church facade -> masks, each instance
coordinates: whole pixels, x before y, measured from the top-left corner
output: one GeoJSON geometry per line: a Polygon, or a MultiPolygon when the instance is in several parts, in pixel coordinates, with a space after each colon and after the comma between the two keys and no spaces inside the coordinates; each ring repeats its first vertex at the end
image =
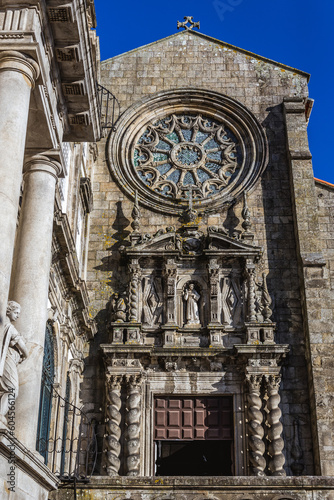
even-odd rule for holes
{"type": "Polygon", "coordinates": [[[0,118],[1,177],[5,180],[0,192],[3,232],[1,268],[2,353],[0,361],[0,449],[1,493],[3,498],[64,498],[124,499],[329,500],[334,498],[333,397],[333,302],[334,256],[333,185],[314,179],[306,129],[313,103],[308,94],[308,74],[202,34],[190,17],[178,25],[181,31],[165,39],[100,62],[93,2],[74,1],[65,6],[52,1],[45,11],[39,4],[22,8],[8,1],[0,13],[0,118]]]}

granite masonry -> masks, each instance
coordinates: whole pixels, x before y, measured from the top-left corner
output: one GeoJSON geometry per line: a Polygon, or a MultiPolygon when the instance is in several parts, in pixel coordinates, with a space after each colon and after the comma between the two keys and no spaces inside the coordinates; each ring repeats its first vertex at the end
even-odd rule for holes
{"type": "Polygon", "coordinates": [[[74,0],[64,5],[55,0],[46,3],[4,1],[0,9],[0,200],[1,215],[0,304],[0,486],[1,498],[126,500],[334,500],[333,389],[334,186],[314,178],[306,128],[314,102],[308,96],[308,74],[202,34],[190,17],[178,25],[179,33],[104,61],[100,62],[93,1],[74,0]]]}

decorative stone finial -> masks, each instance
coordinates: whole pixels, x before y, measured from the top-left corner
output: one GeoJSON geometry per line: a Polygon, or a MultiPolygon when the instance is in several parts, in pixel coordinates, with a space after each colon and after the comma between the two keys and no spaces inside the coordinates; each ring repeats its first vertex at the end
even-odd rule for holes
{"type": "Polygon", "coordinates": [[[186,21],[182,22],[177,21],[177,29],[184,28],[185,28],[186,31],[191,30],[194,28],[196,28],[200,29],[200,22],[193,22],[193,16],[185,16],[184,19],[186,21]],[[191,25],[189,26],[188,27],[188,22],[191,25]]]}
{"type": "Polygon", "coordinates": [[[135,197],[134,206],[131,215],[133,219],[133,221],[131,225],[135,232],[139,232],[138,231],[140,227],[140,223],[141,213],[139,207],[138,201],[138,197],[137,190],[135,192],[135,197]]]}
{"type": "Polygon", "coordinates": [[[248,233],[250,230],[252,225],[250,217],[250,213],[247,202],[247,194],[245,190],[244,192],[244,206],[242,212],[242,216],[244,220],[243,224],[242,222],[242,227],[243,227],[246,233],[248,233]]]}

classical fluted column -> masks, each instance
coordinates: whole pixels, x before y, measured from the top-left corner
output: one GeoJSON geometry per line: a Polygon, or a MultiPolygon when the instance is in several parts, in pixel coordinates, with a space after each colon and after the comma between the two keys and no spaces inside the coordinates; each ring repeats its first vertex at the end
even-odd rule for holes
{"type": "Polygon", "coordinates": [[[267,414],[268,434],[267,432],[269,444],[268,448],[269,458],[268,468],[270,471],[271,475],[278,476],[285,476],[286,473],[283,467],[285,463],[285,458],[283,453],[284,443],[282,436],[283,427],[280,419],[282,414],[279,407],[280,399],[279,392],[280,380],[280,376],[271,375],[265,376],[268,399],[267,404],[268,416],[267,414]]]}
{"type": "Polygon", "coordinates": [[[3,322],[6,316],[6,309],[8,298],[16,227],[19,203],[20,188],[22,179],[22,171],[31,91],[39,74],[39,67],[33,59],[19,52],[13,51],[2,51],[0,55],[0,181],[0,257],[0,346],[2,342],[3,322]]]}
{"type": "Polygon", "coordinates": [[[12,299],[20,303],[22,312],[18,326],[24,335],[29,353],[26,363],[21,363],[19,371],[19,382],[22,387],[16,406],[16,436],[30,449],[36,449],[36,439],[45,333],[47,314],[47,307],[53,224],[55,189],[57,177],[61,170],[60,164],[43,156],[35,156],[24,165],[24,192],[13,262],[10,295],[12,299]]]}
{"type": "Polygon", "coordinates": [[[106,434],[106,442],[107,448],[106,465],[107,475],[110,476],[119,475],[120,461],[119,457],[121,449],[120,439],[121,435],[121,408],[122,404],[121,397],[121,388],[123,376],[121,375],[111,375],[107,381],[107,411],[106,434]]]}
{"type": "Polygon", "coordinates": [[[248,375],[247,380],[249,389],[248,398],[248,440],[250,449],[249,454],[250,462],[253,475],[258,476],[265,476],[266,461],[264,457],[265,449],[265,445],[263,440],[264,436],[263,418],[262,409],[262,400],[260,396],[261,386],[263,375],[248,375]]]}
{"type": "Polygon", "coordinates": [[[127,397],[126,406],[127,410],[126,419],[127,428],[126,437],[126,474],[129,476],[138,476],[140,472],[140,430],[141,408],[141,374],[136,375],[126,375],[127,385],[127,397]]]}

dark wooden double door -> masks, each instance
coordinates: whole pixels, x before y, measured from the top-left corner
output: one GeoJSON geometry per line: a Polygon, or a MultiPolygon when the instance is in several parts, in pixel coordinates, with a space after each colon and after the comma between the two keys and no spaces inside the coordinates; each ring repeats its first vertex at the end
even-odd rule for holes
{"type": "Polygon", "coordinates": [[[232,475],[233,415],[233,397],[225,396],[216,397],[186,396],[160,396],[155,398],[154,435],[156,446],[156,475],[201,476],[232,475]]]}

